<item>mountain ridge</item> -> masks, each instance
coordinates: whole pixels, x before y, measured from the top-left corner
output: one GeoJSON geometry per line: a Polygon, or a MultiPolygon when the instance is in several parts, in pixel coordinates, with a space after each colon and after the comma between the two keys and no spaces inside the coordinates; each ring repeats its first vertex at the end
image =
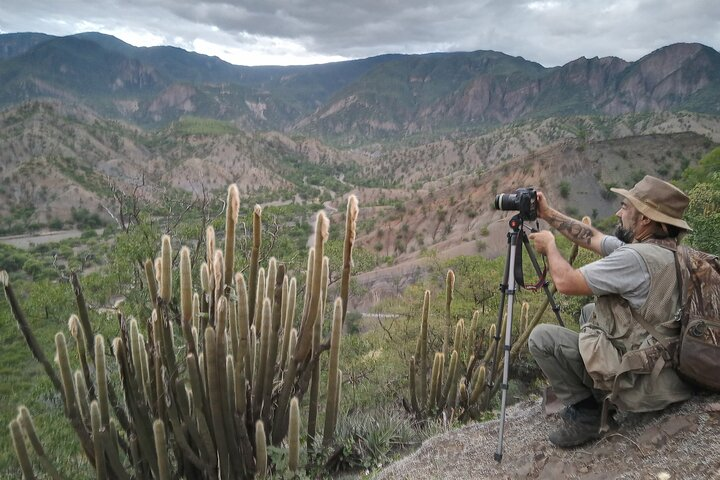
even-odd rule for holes
{"type": "Polygon", "coordinates": [[[435,138],[447,131],[487,129],[518,120],[564,115],[612,115],[682,109],[716,115],[720,113],[720,52],[698,43],[678,43],[658,49],[631,63],[616,57],[580,58],[557,67],[547,68],[535,62],[489,50],[412,55],[390,54],[343,62],[302,66],[235,66],[220,59],[172,47],[135,47],[109,35],[92,32],[63,37],[30,34],[0,34],[0,109],[29,100],[44,98],[68,98],[81,102],[107,117],[127,121],[145,127],[161,127],[187,114],[233,122],[241,128],[315,136],[338,146],[355,146],[375,141],[387,141],[417,134],[435,138]],[[163,101],[182,90],[183,101],[163,101]]]}

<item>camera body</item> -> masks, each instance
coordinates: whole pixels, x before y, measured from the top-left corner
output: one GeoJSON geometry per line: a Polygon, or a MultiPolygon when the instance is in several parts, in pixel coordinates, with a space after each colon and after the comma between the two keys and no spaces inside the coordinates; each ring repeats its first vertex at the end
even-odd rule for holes
{"type": "Polygon", "coordinates": [[[503,193],[496,195],[494,202],[494,208],[498,210],[509,211],[518,211],[521,219],[528,221],[533,221],[537,219],[537,193],[533,186],[525,188],[518,188],[514,193],[508,194],[503,193]]]}

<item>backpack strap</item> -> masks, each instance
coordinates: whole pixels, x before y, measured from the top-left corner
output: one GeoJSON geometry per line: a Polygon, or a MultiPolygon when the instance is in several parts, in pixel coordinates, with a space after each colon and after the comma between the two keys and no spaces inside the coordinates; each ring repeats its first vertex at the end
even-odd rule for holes
{"type": "MultiPolygon", "coordinates": [[[[685,288],[679,259],[681,247],[677,246],[673,247],[669,245],[652,242],[673,252],[676,274],[676,278],[680,293],[679,303],[680,303],[679,311],[681,315],[685,305],[685,288]]],[[[657,341],[670,353],[672,354],[672,347],[667,337],[662,335],[648,322],[640,315],[633,315],[633,318],[657,341]]]]}

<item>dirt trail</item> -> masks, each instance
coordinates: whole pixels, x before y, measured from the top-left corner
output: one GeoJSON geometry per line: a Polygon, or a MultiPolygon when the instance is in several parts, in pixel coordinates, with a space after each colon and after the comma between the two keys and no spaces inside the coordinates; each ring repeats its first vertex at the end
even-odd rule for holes
{"type": "MultiPolygon", "coordinates": [[[[25,234],[0,237],[0,243],[6,244],[23,249],[29,249],[32,245],[36,245],[48,243],[54,243],[71,238],[77,238],[81,236],[83,232],[80,230],[64,230],[62,231],[57,231],[43,232],[32,234],[25,234]]],[[[102,234],[102,229],[98,230],[98,234],[102,234]]]]}

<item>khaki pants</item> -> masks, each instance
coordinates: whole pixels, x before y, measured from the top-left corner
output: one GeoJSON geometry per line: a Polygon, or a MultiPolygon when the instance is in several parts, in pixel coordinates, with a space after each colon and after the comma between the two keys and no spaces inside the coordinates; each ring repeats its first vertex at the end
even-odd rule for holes
{"type": "Polygon", "coordinates": [[[534,328],[529,337],[528,344],[531,353],[548,380],[559,400],[569,406],[592,396],[597,400],[601,400],[604,396],[603,392],[593,388],[593,380],[589,377],[579,352],[578,343],[578,333],[556,325],[540,324],[534,328]]]}

